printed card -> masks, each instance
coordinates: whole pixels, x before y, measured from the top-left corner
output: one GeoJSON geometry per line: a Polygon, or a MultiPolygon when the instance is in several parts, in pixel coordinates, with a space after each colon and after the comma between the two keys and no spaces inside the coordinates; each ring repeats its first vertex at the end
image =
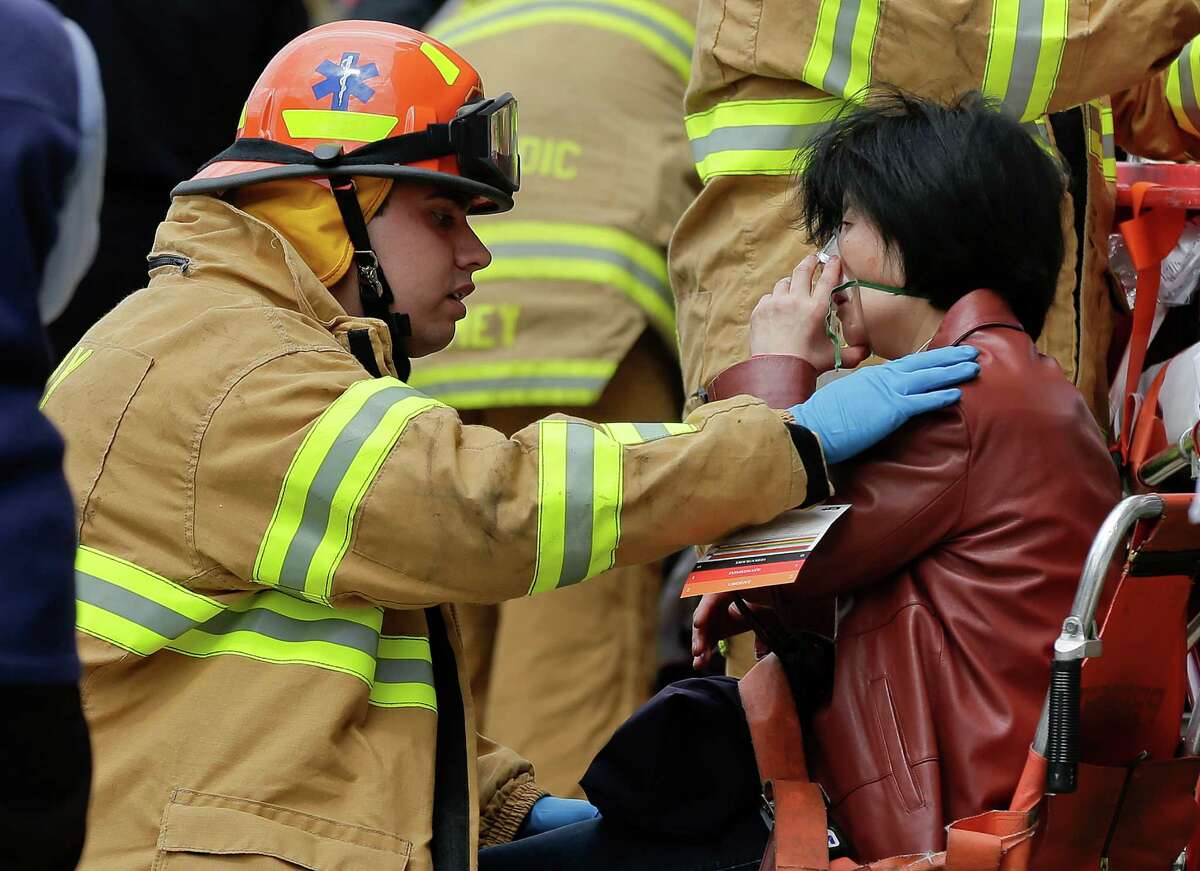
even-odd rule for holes
{"type": "Polygon", "coordinates": [[[823,505],[786,512],[767,524],[746,528],[709,547],[698,562],[685,583],[681,597],[686,597],[792,583],[797,579],[807,557],[814,550],[825,533],[850,507],[846,504],[836,505],[823,505]]]}

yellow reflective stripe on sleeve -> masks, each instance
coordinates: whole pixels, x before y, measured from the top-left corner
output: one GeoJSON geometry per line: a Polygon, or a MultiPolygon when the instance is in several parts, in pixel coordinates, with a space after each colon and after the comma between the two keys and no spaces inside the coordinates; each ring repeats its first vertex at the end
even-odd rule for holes
{"type": "Polygon", "coordinates": [[[844,100],[832,96],[812,99],[725,101],[705,111],[686,117],[685,124],[698,174],[704,182],[718,175],[785,175],[797,169],[798,152],[825,129],[845,104],[844,100]]]}
{"type": "Polygon", "coordinates": [[[380,638],[376,677],[370,696],[370,704],[382,707],[420,707],[436,712],[437,708],[430,646],[428,638],[408,636],[384,636],[380,638]]]}
{"type": "MultiPolygon", "coordinates": [[[[615,554],[620,537],[620,519],[622,503],[623,471],[622,467],[623,447],[597,430],[587,427],[590,431],[593,453],[593,472],[590,529],[590,552],[586,571],[582,577],[576,577],[576,572],[565,573],[559,585],[571,584],[600,574],[612,568],[615,562],[615,554]]],[[[563,569],[571,568],[574,555],[569,546],[563,569]]],[[[581,560],[586,551],[581,539],[577,544],[581,560]]],[[[570,495],[568,497],[568,524],[572,518],[570,495]]],[[[569,451],[573,434],[568,434],[569,451]]],[[[569,535],[568,545],[574,544],[569,535]]]]}
{"type": "Polygon", "coordinates": [[[872,81],[872,57],[879,23],[881,0],[821,0],[811,51],[801,74],[805,82],[827,93],[848,99],[861,98],[872,81]]]}
{"type": "Polygon", "coordinates": [[[475,283],[503,280],[548,280],[588,282],[611,286],[625,293],[646,315],[650,322],[668,342],[669,347],[675,347],[675,323],[674,300],[669,281],[665,252],[622,230],[607,226],[556,222],[499,220],[481,223],[477,228],[478,235],[494,256],[490,266],[474,274],[475,283]]]}
{"type": "Polygon", "coordinates": [[[694,26],[679,14],[652,0],[499,0],[465,10],[432,28],[430,35],[458,48],[478,40],[540,25],[566,23],[605,30],[623,35],[643,45],[670,67],[686,82],[690,74],[691,53],[695,38],[694,26]]]}
{"type": "Polygon", "coordinates": [[[576,583],[612,568],[619,539],[622,490],[622,446],[606,433],[587,424],[561,420],[548,420],[539,422],[539,493],[537,554],[534,578],[529,591],[530,595],[576,583]]]}
{"type": "Polygon", "coordinates": [[[76,347],[59,364],[49,378],[42,397],[39,403],[39,409],[44,407],[54,392],[61,384],[68,377],[87,361],[93,354],[93,349],[83,349],[76,347]]]}
{"type": "Polygon", "coordinates": [[[387,137],[399,122],[396,116],[358,112],[308,109],[283,109],[282,116],[290,137],[301,139],[333,139],[366,142],[373,142],[387,137]]]}
{"type": "Polygon", "coordinates": [[[616,371],[617,362],[606,360],[551,359],[515,360],[473,364],[424,365],[410,376],[409,383],[429,395],[458,409],[469,409],[505,406],[548,405],[584,406],[594,404],[616,371]]]}
{"type": "Polygon", "coordinates": [[[617,442],[625,446],[645,443],[669,436],[696,432],[698,428],[686,423],[671,422],[669,423],[610,423],[602,425],[602,429],[617,442]]]}
{"type": "Polygon", "coordinates": [[[392,377],[358,381],[333,402],[309,429],[286,474],[274,514],[265,533],[254,567],[253,579],[261,583],[276,585],[315,601],[327,603],[334,575],[349,545],[355,517],[363,496],[382,464],[412,418],[441,404],[392,377]]]}
{"type": "Polygon", "coordinates": [[[457,80],[461,72],[460,68],[435,45],[427,42],[422,42],[420,51],[432,62],[447,85],[453,85],[457,80]]]}
{"type": "Polygon", "coordinates": [[[1184,47],[1179,56],[1168,68],[1167,79],[1166,97],[1176,121],[1183,130],[1194,136],[1200,136],[1200,100],[1198,96],[1197,87],[1200,82],[1200,39],[1193,39],[1184,47]]]}
{"type": "Polygon", "coordinates": [[[985,94],[999,99],[1006,113],[1023,121],[1036,119],[1047,112],[1056,84],[1067,39],[1068,15],[1068,0],[994,0],[987,57],[982,88],[985,94]]]}

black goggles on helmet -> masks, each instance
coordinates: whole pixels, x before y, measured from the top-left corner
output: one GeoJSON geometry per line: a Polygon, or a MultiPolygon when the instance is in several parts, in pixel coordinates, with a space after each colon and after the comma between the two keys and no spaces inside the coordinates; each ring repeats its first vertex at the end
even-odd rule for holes
{"type": "Polygon", "coordinates": [[[463,176],[513,192],[518,191],[520,184],[520,162],[518,152],[517,101],[510,92],[497,98],[470,103],[460,108],[448,126],[449,136],[463,176]]]}
{"type": "Polygon", "coordinates": [[[331,143],[323,144],[310,151],[274,141],[250,137],[242,138],[206,163],[203,168],[219,161],[253,161],[314,168],[316,172],[293,172],[297,175],[353,175],[402,176],[407,165],[448,156],[457,157],[460,177],[498,190],[510,196],[519,189],[520,177],[517,131],[517,101],[510,92],[496,98],[480,100],[463,105],[448,124],[431,124],[426,129],[365,144],[348,152],[339,145],[331,143]]]}

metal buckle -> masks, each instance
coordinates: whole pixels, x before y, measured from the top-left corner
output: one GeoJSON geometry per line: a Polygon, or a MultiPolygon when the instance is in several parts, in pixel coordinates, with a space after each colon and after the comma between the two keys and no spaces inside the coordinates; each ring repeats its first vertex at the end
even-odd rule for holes
{"type": "Polygon", "coordinates": [[[769,833],[773,831],[775,824],[775,803],[773,797],[773,792],[770,782],[766,782],[763,786],[759,811],[761,817],[769,833]]]}
{"type": "Polygon", "coordinates": [[[354,260],[361,278],[367,282],[379,298],[383,299],[384,293],[383,286],[379,276],[379,264],[378,259],[374,252],[370,250],[364,251],[354,250],[354,260]]]}

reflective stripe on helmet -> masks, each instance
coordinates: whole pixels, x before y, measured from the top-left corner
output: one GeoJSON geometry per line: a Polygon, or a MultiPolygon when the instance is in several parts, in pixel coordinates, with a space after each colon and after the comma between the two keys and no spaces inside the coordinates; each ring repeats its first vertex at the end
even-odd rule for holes
{"type": "Polygon", "coordinates": [[[1200,136],[1200,99],[1198,99],[1198,86],[1200,86],[1200,39],[1193,39],[1184,48],[1178,57],[1168,68],[1167,79],[1166,97],[1177,123],[1187,132],[1194,136],[1200,136]]]}
{"type": "Polygon", "coordinates": [[[370,701],[379,706],[436,708],[428,640],[419,638],[381,639],[382,609],[377,607],[337,609],[304,601],[276,591],[249,592],[228,604],[198,593],[132,563],[87,546],[78,547],[76,563],[77,629],[143,657],[165,650],[199,658],[232,654],[270,663],[308,665],[353,676],[371,688],[370,701]]]}
{"type": "Polygon", "coordinates": [[[723,102],[703,112],[688,116],[685,123],[698,173],[705,182],[718,175],[787,175],[796,168],[797,152],[826,128],[845,102],[836,96],[808,99],[747,100],[723,102]]]}
{"type": "Polygon", "coordinates": [[[563,420],[544,420],[539,423],[539,490],[537,555],[534,577],[529,590],[530,595],[574,584],[612,568],[620,535],[620,516],[622,504],[622,446],[606,433],[588,424],[563,420]]]}
{"type": "Polygon", "coordinates": [[[386,138],[400,121],[394,116],[348,111],[338,111],[318,109],[286,109],[281,112],[288,134],[297,139],[332,139],[362,142],[373,142],[386,138]]]}
{"type": "Polygon", "coordinates": [[[503,280],[553,280],[589,282],[611,286],[625,293],[643,312],[672,348],[676,345],[674,301],[669,282],[665,252],[627,232],[602,225],[531,221],[497,221],[479,224],[478,235],[494,256],[490,266],[474,274],[475,284],[503,280]]]}
{"type": "Polygon", "coordinates": [[[616,371],[617,362],[603,359],[537,359],[533,360],[510,360],[481,363],[432,364],[422,367],[409,378],[410,383],[429,395],[458,409],[472,409],[511,406],[584,406],[594,404],[616,371]]]}
{"type": "Polygon", "coordinates": [[[653,0],[498,0],[481,6],[469,8],[431,28],[431,35],[459,47],[484,38],[544,24],[568,23],[608,30],[636,40],[655,54],[679,74],[684,81],[689,79],[692,47],[695,40],[695,28],[683,17],[653,0]]]}
{"type": "Polygon", "coordinates": [[[282,587],[310,599],[327,604],[335,572],[348,548],[358,507],[384,460],[413,417],[441,404],[391,377],[358,381],[333,402],[308,430],[285,475],[278,502],[261,544],[253,571],[253,581],[282,587]]]}
{"type": "Polygon", "coordinates": [[[461,73],[460,67],[451,60],[442,50],[432,43],[424,42],[419,50],[432,62],[447,85],[453,85],[461,73]]]}
{"type": "Polygon", "coordinates": [[[1005,112],[1018,120],[1027,121],[1038,118],[1047,112],[1056,84],[1066,44],[1068,20],[1068,0],[994,0],[990,30],[987,58],[982,89],[985,94],[999,99],[1005,112]]]}
{"type": "Polygon", "coordinates": [[[872,81],[871,59],[879,23],[881,0],[821,0],[811,49],[802,72],[802,79],[807,83],[827,93],[849,99],[860,95],[872,81]]]}

